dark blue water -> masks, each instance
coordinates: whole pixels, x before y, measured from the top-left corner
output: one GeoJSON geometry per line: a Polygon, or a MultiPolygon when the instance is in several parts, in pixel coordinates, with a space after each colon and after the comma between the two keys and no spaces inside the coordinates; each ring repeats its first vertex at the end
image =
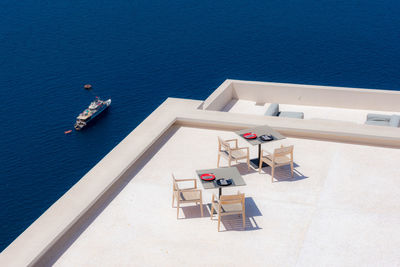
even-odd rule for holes
{"type": "Polygon", "coordinates": [[[292,0],[247,1],[239,0],[221,1],[209,0],[199,1],[131,0],[95,1],[60,0],[56,1],[36,0],[1,0],[0,5],[0,180],[0,252],[61,196],[161,103],[169,96],[186,98],[205,99],[225,78],[398,90],[400,86],[400,4],[399,0],[353,1],[324,0],[320,1],[292,0]],[[92,127],[83,132],[64,136],[64,131],[72,128],[76,116],[94,97],[81,87],[86,83],[94,84],[94,94],[106,98],[112,97],[113,104],[108,113],[92,127]]]}

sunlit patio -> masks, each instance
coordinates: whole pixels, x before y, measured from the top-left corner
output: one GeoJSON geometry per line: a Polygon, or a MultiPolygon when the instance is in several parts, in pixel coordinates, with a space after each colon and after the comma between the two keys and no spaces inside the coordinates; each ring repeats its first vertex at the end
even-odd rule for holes
{"type": "MultiPolygon", "coordinates": [[[[158,141],[145,155],[140,163],[132,168],[126,186],[116,193],[104,209],[100,209],[89,225],[56,262],[58,266],[102,266],[106,265],[165,266],[187,265],[192,266],[278,266],[357,266],[370,264],[392,266],[400,263],[398,248],[400,244],[400,196],[397,191],[400,181],[397,166],[387,159],[400,158],[400,150],[303,139],[290,138],[262,145],[264,149],[270,150],[281,145],[294,144],[295,177],[290,180],[290,167],[281,167],[276,170],[277,181],[271,183],[269,167],[263,169],[261,174],[252,169],[248,171],[244,161],[237,166],[247,186],[224,188],[223,194],[236,193],[238,189],[246,194],[246,228],[241,230],[241,217],[235,215],[222,219],[221,232],[217,232],[217,220],[210,220],[209,205],[212,194],[218,190],[203,190],[204,217],[200,216],[199,207],[191,204],[183,207],[180,213],[180,219],[176,220],[176,209],[171,207],[172,193],[172,172],[179,178],[196,178],[196,170],[217,167],[217,135],[227,139],[238,138],[240,147],[250,145],[233,132],[175,126],[158,141]]],[[[250,147],[251,157],[256,157],[258,148],[250,147]]],[[[222,159],[220,164],[227,167],[227,162],[222,159]]]]}
{"type": "MultiPolygon", "coordinates": [[[[394,112],[377,110],[355,109],[334,107],[303,105],[299,105],[280,103],[279,105],[280,111],[287,112],[300,112],[304,113],[304,119],[319,119],[340,121],[351,122],[360,124],[364,124],[369,113],[387,115],[394,115],[392,114],[400,115],[400,112],[394,112]]],[[[236,113],[258,115],[264,115],[271,103],[257,103],[253,101],[237,99],[232,99],[221,111],[236,113]]]]}

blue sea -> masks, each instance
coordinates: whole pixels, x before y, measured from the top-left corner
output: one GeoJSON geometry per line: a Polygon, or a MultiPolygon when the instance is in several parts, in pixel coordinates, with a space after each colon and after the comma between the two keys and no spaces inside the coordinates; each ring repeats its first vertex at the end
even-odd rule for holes
{"type": "Polygon", "coordinates": [[[236,79],[396,90],[400,89],[400,0],[353,1],[327,0],[314,1],[310,0],[226,1],[205,0],[201,1],[187,0],[174,1],[156,0],[88,0],[84,1],[68,0],[49,1],[45,0],[1,0],[0,5],[0,123],[0,252],[7,246],[127,135],[159,105],[168,97],[204,99],[227,78],[236,79]],[[72,129],[76,117],[95,96],[112,99],[112,106],[103,118],[86,130],[65,135],[64,131],[72,129]],[[93,92],[85,91],[82,86],[87,83],[93,84],[93,92]]]}

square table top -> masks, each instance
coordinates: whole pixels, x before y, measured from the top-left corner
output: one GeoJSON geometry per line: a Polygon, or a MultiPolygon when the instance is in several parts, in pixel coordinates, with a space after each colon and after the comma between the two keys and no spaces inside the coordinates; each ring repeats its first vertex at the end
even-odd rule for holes
{"type": "Polygon", "coordinates": [[[285,136],[284,136],[267,125],[262,125],[264,126],[259,126],[252,128],[245,129],[234,132],[237,134],[252,145],[258,145],[269,142],[286,138],[285,136]],[[250,132],[254,133],[258,136],[254,139],[247,139],[243,137],[243,134],[248,133],[250,132]],[[273,140],[269,141],[264,141],[259,138],[262,135],[271,135],[273,136],[273,140]]]}
{"type": "Polygon", "coordinates": [[[221,168],[197,170],[196,171],[196,172],[202,184],[204,189],[208,189],[223,188],[237,186],[242,186],[246,185],[246,184],[236,167],[223,167],[221,168]],[[232,184],[228,186],[219,186],[215,181],[222,178],[228,179],[232,179],[232,184]],[[216,179],[212,181],[204,181],[199,177],[203,174],[207,174],[205,173],[211,173],[215,175],[216,179]]]}

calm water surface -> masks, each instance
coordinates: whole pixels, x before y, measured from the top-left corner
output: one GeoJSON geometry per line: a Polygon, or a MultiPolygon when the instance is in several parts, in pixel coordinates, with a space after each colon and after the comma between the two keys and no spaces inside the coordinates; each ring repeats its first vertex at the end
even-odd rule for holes
{"type": "Polygon", "coordinates": [[[400,86],[400,15],[400,2],[385,0],[378,1],[296,0],[241,1],[189,0],[182,1],[138,0],[88,1],[64,0],[55,1],[37,0],[14,1],[2,0],[0,4],[0,148],[0,252],[12,241],[158,106],[169,96],[204,100],[226,78],[399,90],[400,86]],[[106,98],[112,98],[113,104],[108,113],[92,127],[83,132],[64,135],[64,131],[72,128],[76,116],[93,98],[92,94],[82,89],[84,83],[94,84],[94,94],[106,98]]]}

